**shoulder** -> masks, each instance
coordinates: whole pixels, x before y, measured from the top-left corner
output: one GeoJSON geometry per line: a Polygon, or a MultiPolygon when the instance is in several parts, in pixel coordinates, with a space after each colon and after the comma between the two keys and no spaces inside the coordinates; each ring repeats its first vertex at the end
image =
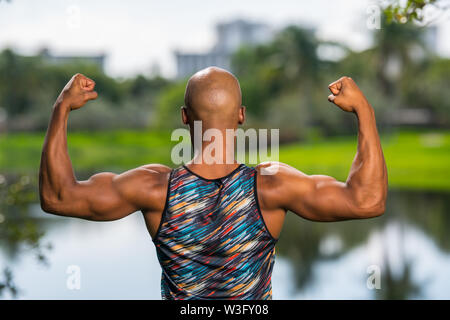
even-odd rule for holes
{"type": "Polygon", "coordinates": [[[167,166],[159,164],[147,164],[127,171],[119,175],[116,175],[115,179],[117,183],[122,183],[155,184],[163,182],[168,179],[170,173],[172,169],[167,166]]]}
{"type": "Polygon", "coordinates": [[[286,182],[294,177],[298,179],[307,178],[308,176],[299,170],[291,166],[281,162],[273,161],[269,161],[258,164],[255,168],[258,174],[258,179],[268,181],[272,183],[281,183],[286,182]]]}
{"type": "Polygon", "coordinates": [[[311,190],[314,186],[310,176],[295,168],[287,164],[275,161],[270,161],[261,163],[255,167],[257,174],[257,184],[258,192],[267,204],[272,202],[275,206],[284,204],[287,201],[311,190]]]}
{"type": "Polygon", "coordinates": [[[147,207],[152,206],[152,203],[157,202],[159,198],[164,198],[166,194],[171,168],[167,166],[159,164],[148,164],[127,171],[114,177],[114,183],[118,191],[126,198],[142,207],[147,207]]]}
{"type": "Polygon", "coordinates": [[[268,162],[264,162],[255,167],[258,173],[258,187],[270,189],[273,194],[282,193],[285,197],[302,195],[313,192],[318,188],[331,182],[336,181],[336,179],[327,175],[315,174],[309,175],[289,165],[279,162],[272,161],[268,162]]]}
{"type": "Polygon", "coordinates": [[[145,189],[152,189],[153,193],[155,192],[155,189],[161,189],[161,191],[166,189],[169,181],[170,174],[172,170],[170,167],[160,164],[146,164],[135,169],[135,174],[140,185],[145,189]]]}
{"type": "Polygon", "coordinates": [[[173,169],[163,164],[147,164],[139,167],[138,168],[154,171],[160,173],[171,173],[169,172],[173,169]]]}
{"type": "Polygon", "coordinates": [[[168,179],[168,176],[172,170],[173,169],[165,165],[159,164],[146,164],[135,169],[138,170],[143,174],[147,174],[145,175],[151,176],[156,179],[164,179],[166,176],[168,179]]]}

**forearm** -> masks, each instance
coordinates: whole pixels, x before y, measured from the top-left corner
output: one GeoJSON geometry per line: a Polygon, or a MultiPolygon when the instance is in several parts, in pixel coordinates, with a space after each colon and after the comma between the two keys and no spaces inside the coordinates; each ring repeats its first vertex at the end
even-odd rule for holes
{"type": "Polygon", "coordinates": [[[384,157],[376,125],[375,114],[373,109],[368,102],[364,101],[355,108],[355,112],[358,119],[358,143],[357,152],[351,167],[349,175],[346,182],[356,206],[362,209],[372,210],[374,208],[382,209],[384,212],[384,205],[387,193],[387,171],[384,157]]]}
{"type": "Polygon", "coordinates": [[[44,142],[41,160],[39,178],[39,187],[41,202],[41,206],[50,208],[63,200],[70,187],[74,185],[76,181],[67,148],[67,124],[70,108],[62,101],[57,101],[54,106],[44,142]]]}

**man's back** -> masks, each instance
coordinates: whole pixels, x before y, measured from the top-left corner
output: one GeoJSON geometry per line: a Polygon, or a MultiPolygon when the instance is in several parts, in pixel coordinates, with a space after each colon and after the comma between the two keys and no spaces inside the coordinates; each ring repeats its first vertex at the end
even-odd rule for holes
{"type": "Polygon", "coordinates": [[[161,289],[163,299],[271,299],[271,277],[275,256],[275,240],[268,231],[260,211],[257,197],[256,184],[257,171],[253,168],[240,164],[226,176],[214,179],[206,179],[191,171],[185,165],[171,171],[165,208],[163,212],[158,230],[153,239],[162,269],[161,289]]]}

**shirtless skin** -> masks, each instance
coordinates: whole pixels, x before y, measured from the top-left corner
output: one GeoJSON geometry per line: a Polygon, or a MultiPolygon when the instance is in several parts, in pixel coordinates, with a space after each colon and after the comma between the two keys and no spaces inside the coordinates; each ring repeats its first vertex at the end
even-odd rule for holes
{"type": "MultiPolygon", "coordinates": [[[[330,94],[328,100],[344,111],[355,114],[358,120],[358,147],[347,180],[342,182],[325,175],[308,175],[288,165],[277,162],[268,162],[257,165],[258,174],[257,185],[261,213],[269,231],[274,238],[279,238],[287,210],[303,218],[314,221],[334,221],[377,217],[384,213],[388,187],[387,170],[378,133],[373,109],[354,81],[348,77],[343,77],[329,85],[330,94]],[[270,171],[273,167],[275,174],[261,174],[266,170],[270,171]]],[[[88,101],[96,99],[95,82],[81,74],[76,74],[66,85],[54,104],[42,152],[39,176],[39,186],[41,207],[47,213],[96,221],[117,220],[137,211],[143,212],[148,231],[153,238],[157,231],[165,204],[170,168],[160,164],[149,164],[118,174],[106,172],[96,174],[85,181],[77,181],[67,150],[67,123],[70,112],[83,107],[88,101]]],[[[192,134],[194,120],[202,120],[202,129],[215,128],[223,132],[227,129],[235,129],[245,121],[245,108],[241,104],[241,93],[238,81],[232,74],[220,68],[211,67],[200,71],[189,80],[186,90],[185,103],[181,110],[183,123],[189,125],[192,134]]],[[[224,176],[237,167],[238,163],[208,164],[203,160],[204,154],[200,153],[187,164],[190,170],[205,178],[212,179],[224,176]]],[[[233,150],[224,148],[224,157],[233,150]]],[[[201,142],[206,146],[209,142],[201,142]]]]}

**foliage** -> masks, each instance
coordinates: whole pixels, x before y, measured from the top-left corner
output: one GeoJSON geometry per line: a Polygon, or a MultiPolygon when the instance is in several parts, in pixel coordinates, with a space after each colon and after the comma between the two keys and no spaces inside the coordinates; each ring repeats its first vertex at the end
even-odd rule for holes
{"type": "Polygon", "coordinates": [[[449,59],[436,57],[425,41],[426,30],[411,23],[399,24],[388,23],[387,18],[383,16],[381,29],[374,31],[374,46],[362,52],[354,52],[347,48],[334,44],[335,48],[342,49],[345,55],[337,60],[328,60],[316,54],[323,45],[334,45],[317,40],[309,30],[291,26],[282,31],[271,43],[253,47],[245,47],[236,53],[233,60],[233,69],[240,80],[243,91],[243,100],[251,116],[267,127],[278,127],[283,129],[281,133],[282,140],[307,139],[309,129],[320,130],[326,135],[346,134],[354,132],[355,126],[348,116],[335,110],[326,101],[328,84],[344,75],[353,77],[371,102],[377,114],[377,122],[382,126],[391,125],[390,113],[397,109],[408,108],[428,109],[433,117],[429,125],[449,126],[448,102],[439,91],[450,85],[449,77],[443,72],[438,72],[437,65],[443,68],[450,63],[449,59]]]}
{"type": "Polygon", "coordinates": [[[51,108],[59,93],[73,74],[82,73],[96,81],[96,89],[99,93],[98,100],[82,110],[81,120],[72,123],[72,128],[81,128],[100,129],[116,127],[146,127],[153,110],[153,106],[160,91],[168,84],[168,80],[160,77],[149,78],[139,75],[134,78],[123,80],[114,79],[106,75],[97,65],[80,60],[61,64],[51,64],[42,56],[21,56],[8,49],[0,53],[0,107],[6,111],[8,119],[6,126],[8,130],[43,130],[47,127],[51,108]],[[95,107],[101,105],[100,109],[95,107]]]}
{"type": "MultiPolygon", "coordinates": [[[[46,250],[52,249],[49,245],[43,245],[41,240],[44,234],[39,225],[36,221],[30,218],[30,205],[37,202],[36,195],[36,180],[27,175],[13,176],[7,178],[3,175],[0,175],[0,240],[2,243],[2,249],[7,249],[6,254],[15,255],[24,250],[32,250],[41,263],[47,263],[45,254],[46,250]]],[[[0,296],[5,292],[9,292],[14,298],[19,293],[18,289],[14,283],[12,271],[6,266],[3,271],[3,279],[0,278],[0,296]]]]}
{"type": "Polygon", "coordinates": [[[432,6],[436,9],[441,10],[445,10],[448,8],[443,0],[409,0],[405,1],[397,0],[389,0],[385,6],[384,10],[384,14],[385,14],[389,23],[393,22],[398,23],[405,23],[413,21],[423,22],[425,18],[425,9],[432,6]]]}
{"type": "Polygon", "coordinates": [[[172,129],[177,128],[182,126],[181,117],[181,108],[184,104],[184,97],[186,82],[184,81],[178,81],[169,86],[162,90],[157,105],[157,110],[154,123],[158,128],[168,128],[172,129]]]}
{"type": "Polygon", "coordinates": [[[245,47],[238,51],[233,59],[233,69],[240,81],[243,93],[243,103],[251,114],[260,120],[265,119],[270,105],[281,95],[285,96],[284,91],[298,90],[302,88],[308,88],[310,83],[314,83],[318,76],[319,60],[316,53],[318,44],[311,31],[293,26],[289,26],[278,34],[272,43],[255,47],[245,47]]]}
{"type": "MultiPolygon", "coordinates": [[[[355,52],[339,43],[319,41],[312,30],[291,25],[281,30],[271,42],[260,45],[242,47],[232,56],[232,70],[239,79],[243,94],[243,103],[247,109],[247,122],[251,127],[282,128],[281,141],[287,141],[307,139],[311,131],[327,135],[346,134],[354,132],[355,124],[325,100],[328,95],[327,84],[346,74],[353,77],[372,103],[377,113],[377,122],[383,126],[388,124],[390,118],[387,112],[403,108],[419,108],[429,110],[436,120],[429,125],[449,126],[450,122],[448,107],[447,88],[450,84],[447,71],[450,59],[438,57],[425,44],[426,28],[420,28],[410,21],[403,23],[389,23],[389,15],[383,15],[381,29],[373,31],[374,45],[366,51],[355,52]],[[319,54],[323,48],[330,48],[343,53],[326,56],[319,54]]],[[[79,71],[96,80],[99,99],[71,116],[69,125],[72,129],[93,130],[124,128],[143,128],[152,127],[173,129],[181,126],[179,107],[183,105],[186,80],[169,80],[158,76],[151,78],[141,75],[128,79],[114,79],[104,74],[98,66],[81,61],[60,65],[49,64],[42,56],[28,57],[21,56],[8,49],[0,53],[0,112],[6,110],[8,118],[2,125],[8,130],[45,130],[50,116],[50,108],[59,92],[70,76],[79,71]]]]}

